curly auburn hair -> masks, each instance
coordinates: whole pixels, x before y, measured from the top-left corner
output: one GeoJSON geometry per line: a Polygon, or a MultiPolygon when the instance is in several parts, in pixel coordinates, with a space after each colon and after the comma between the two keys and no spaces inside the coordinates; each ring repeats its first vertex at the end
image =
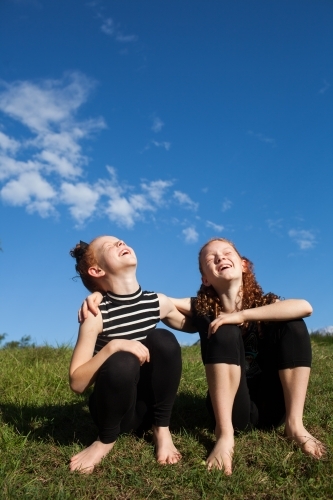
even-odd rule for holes
{"type": "MultiPolygon", "coordinates": [[[[199,252],[199,269],[202,276],[203,272],[201,260],[202,253],[208,244],[214,241],[221,241],[227,243],[232,246],[240,258],[244,260],[246,264],[246,271],[243,272],[242,280],[242,284],[238,293],[238,297],[236,303],[236,311],[258,307],[269,304],[281,298],[273,293],[264,294],[262,289],[257,281],[255,276],[253,263],[248,259],[240,254],[232,242],[224,238],[212,238],[206,243],[202,247],[199,252]]],[[[215,290],[211,285],[209,286],[202,284],[199,289],[194,304],[197,314],[213,316],[215,319],[222,310],[222,306],[219,298],[215,290]]]]}
{"type": "Polygon", "coordinates": [[[78,275],[81,279],[85,287],[91,292],[100,291],[97,284],[96,280],[88,273],[88,269],[97,264],[96,259],[91,244],[98,238],[95,238],[89,245],[81,241],[69,252],[72,257],[76,259],[75,269],[78,275]]]}

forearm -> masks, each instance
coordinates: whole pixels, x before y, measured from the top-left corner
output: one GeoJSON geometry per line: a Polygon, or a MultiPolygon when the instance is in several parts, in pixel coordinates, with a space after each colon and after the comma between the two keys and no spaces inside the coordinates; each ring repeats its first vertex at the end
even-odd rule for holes
{"type": "Polygon", "coordinates": [[[278,301],[274,303],[256,308],[248,309],[239,312],[242,316],[242,322],[261,321],[286,321],[306,317],[312,315],[312,307],[305,299],[288,299],[286,300],[278,301]]]}
{"type": "Polygon", "coordinates": [[[220,313],[216,319],[212,321],[209,327],[208,336],[215,333],[218,328],[224,324],[233,324],[240,325],[244,323],[260,321],[287,321],[310,316],[312,312],[312,307],[306,300],[300,299],[287,299],[289,300],[278,301],[271,304],[255,308],[238,311],[231,313],[220,313]]]}
{"type": "Polygon", "coordinates": [[[98,353],[83,364],[77,367],[70,375],[70,386],[73,391],[77,393],[82,393],[89,387],[93,384],[97,373],[99,369],[102,365],[115,351],[112,347],[112,342],[110,342],[102,348],[98,353]]]}

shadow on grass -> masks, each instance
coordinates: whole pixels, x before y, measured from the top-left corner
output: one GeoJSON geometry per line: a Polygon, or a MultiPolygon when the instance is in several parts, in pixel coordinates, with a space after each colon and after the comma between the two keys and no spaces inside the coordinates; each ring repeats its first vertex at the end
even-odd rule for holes
{"type": "Polygon", "coordinates": [[[24,406],[19,406],[11,404],[1,404],[1,413],[2,421],[6,423],[21,435],[28,436],[28,440],[35,440],[47,442],[56,442],[61,445],[69,445],[74,442],[78,442],[87,447],[96,438],[97,430],[91,418],[86,401],[81,401],[77,403],[70,403],[62,405],[24,406]]]}
{"type": "MultiPolygon", "coordinates": [[[[28,405],[20,406],[12,404],[1,404],[1,420],[21,435],[28,436],[28,440],[33,440],[47,442],[55,442],[61,445],[69,445],[75,442],[87,447],[96,438],[98,431],[90,416],[87,398],[75,403],[68,403],[61,405],[48,405],[36,406],[28,405]]],[[[206,447],[211,447],[211,442],[205,433],[206,429],[212,430],[211,424],[205,403],[205,398],[186,393],[179,393],[176,399],[172,415],[170,427],[173,433],[186,433],[193,436],[206,447]]]]}

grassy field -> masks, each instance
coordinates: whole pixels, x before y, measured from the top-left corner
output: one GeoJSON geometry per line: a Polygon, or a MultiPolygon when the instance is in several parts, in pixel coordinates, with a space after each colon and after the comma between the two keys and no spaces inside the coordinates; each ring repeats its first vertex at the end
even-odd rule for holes
{"type": "Polygon", "coordinates": [[[317,461],[303,455],[300,450],[284,440],[280,428],[274,434],[255,431],[237,437],[233,475],[227,478],[219,471],[208,472],[203,463],[213,444],[204,402],[206,386],[204,373],[197,346],[183,348],[183,375],[173,415],[172,428],[175,443],[183,455],[182,461],[172,466],[160,466],[155,461],[151,435],[138,439],[130,435],[120,437],[112,453],[88,476],[68,472],[68,461],[73,454],[89,444],[96,436],[96,429],[91,422],[87,406],[87,396],[77,396],[69,390],[67,374],[71,351],[67,348],[33,347],[0,349],[1,376],[0,385],[1,414],[0,419],[0,499],[7,499],[174,499],[188,500],[203,499],[293,499],[333,499],[333,337],[312,336],[314,361],[305,413],[305,423],[310,432],[328,444],[328,454],[325,460],[317,461]]]}

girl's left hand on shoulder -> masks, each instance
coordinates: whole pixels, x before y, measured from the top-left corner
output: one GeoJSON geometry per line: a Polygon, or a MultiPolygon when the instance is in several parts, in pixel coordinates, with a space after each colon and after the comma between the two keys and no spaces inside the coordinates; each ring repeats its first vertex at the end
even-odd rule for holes
{"type": "Polygon", "coordinates": [[[208,331],[208,338],[213,334],[215,334],[218,328],[223,325],[228,324],[240,325],[244,322],[243,315],[242,311],[236,311],[238,312],[228,313],[221,313],[210,323],[208,331]]]}

